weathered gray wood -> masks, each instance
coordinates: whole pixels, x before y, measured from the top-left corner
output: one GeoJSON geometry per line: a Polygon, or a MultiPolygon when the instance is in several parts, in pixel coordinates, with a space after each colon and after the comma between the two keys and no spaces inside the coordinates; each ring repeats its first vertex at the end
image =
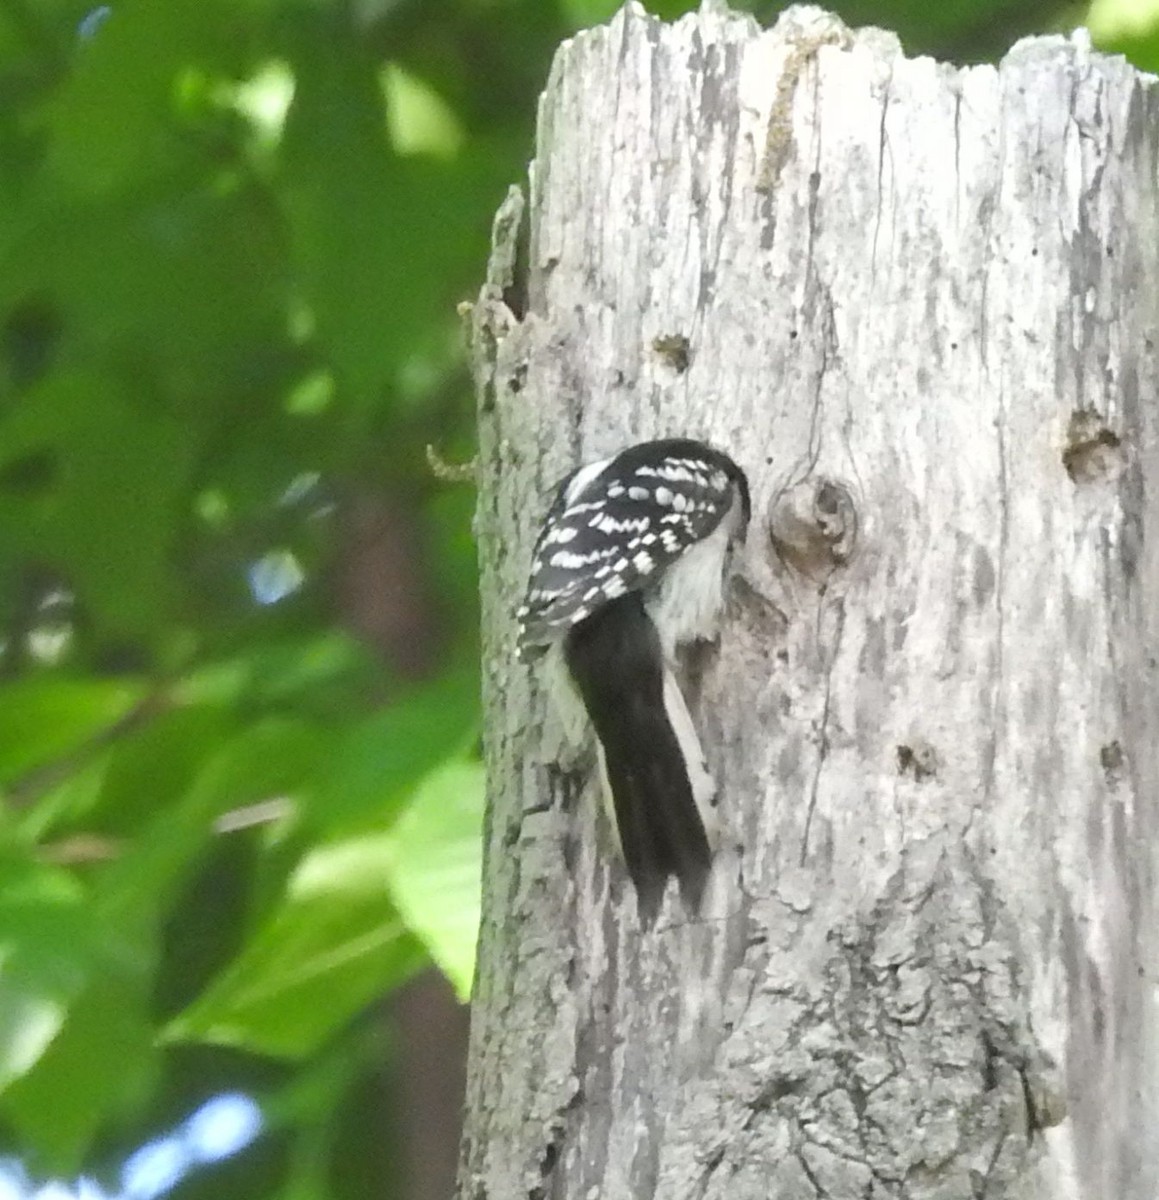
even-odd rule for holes
{"type": "Polygon", "coordinates": [[[632,7],[560,48],[542,103],[526,210],[514,192],[497,219],[494,260],[471,323],[480,405],[483,597],[490,822],[460,1195],[465,1200],[746,1200],[861,1197],[1152,1200],[1159,1190],[1155,852],[1159,795],[1159,200],[1159,89],[1120,60],[1094,55],[1081,38],[1024,41],[995,69],[905,59],[891,35],[850,31],[815,9],[791,10],[772,31],[712,6],[668,26],[632,7]],[[551,483],[575,463],[639,439],[677,433],[704,436],[732,452],[751,475],[756,514],[719,651],[709,655],[695,708],[724,796],[725,841],[702,917],[690,921],[672,895],[656,930],[641,930],[621,868],[610,862],[590,789],[558,752],[529,668],[516,661],[514,613],[551,483]],[[525,273],[514,244],[525,220],[531,229],[525,273]]]}

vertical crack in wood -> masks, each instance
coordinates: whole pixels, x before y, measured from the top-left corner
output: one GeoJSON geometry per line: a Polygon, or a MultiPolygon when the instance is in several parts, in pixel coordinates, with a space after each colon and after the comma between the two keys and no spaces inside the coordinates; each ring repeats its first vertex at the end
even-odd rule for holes
{"type": "MultiPolygon", "coordinates": [[[[817,734],[818,750],[817,762],[812,776],[799,857],[799,865],[804,866],[808,858],[810,833],[819,793],[821,776],[829,749],[828,730],[831,706],[833,672],[840,652],[845,622],[845,603],[843,597],[835,600],[836,628],[825,672],[825,690],[819,729],[817,734]]],[[[827,602],[824,593],[818,600],[817,634],[819,643],[823,645],[822,614],[827,602]]]]}

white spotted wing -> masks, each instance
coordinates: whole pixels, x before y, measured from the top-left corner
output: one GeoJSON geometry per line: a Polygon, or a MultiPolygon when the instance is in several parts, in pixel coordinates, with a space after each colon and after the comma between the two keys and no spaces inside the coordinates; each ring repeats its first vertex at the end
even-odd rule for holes
{"type": "Polygon", "coordinates": [[[525,602],[519,611],[520,643],[525,647],[548,643],[616,597],[647,586],[685,551],[713,532],[732,505],[738,470],[727,456],[687,439],[668,439],[634,445],[614,457],[583,466],[563,480],[536,545],[525,602]]]}

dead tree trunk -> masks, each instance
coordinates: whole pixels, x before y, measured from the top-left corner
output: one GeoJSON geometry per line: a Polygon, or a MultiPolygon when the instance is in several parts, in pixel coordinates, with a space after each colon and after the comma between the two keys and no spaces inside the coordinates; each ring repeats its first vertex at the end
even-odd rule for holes
{"type": "Polygon", "coordinates": [[[1159,244],[1159,88],[1122,61],[1093,54],[1081,38],[1025,41],[998,67],[960,69],[903,57],[892,35],[851,31],[814,9],[791,10],[772,31],[713,5],[670,26],[633,7],[561,48],[544,95],[526,205],[514,192],[499,215],[490,276],[472,318],[480,407],[486,713],[491,805],[461,1200],[785,1200],[862,1197],[1153,1200],[1159,1190],[1155,852],[1159,807],[1159,244]],[[551,483],[576,463],[640,439],[673,434],[707,437],[749,471],[756,513],[720,645],[705,669],[694,703],[723,796],[726,835],[699,920],[670,895],[657,928],[641,929],[621,870],[601,842],[591,784],[560,766],[533,672],[516,660],[514,613],[551,483]]]}

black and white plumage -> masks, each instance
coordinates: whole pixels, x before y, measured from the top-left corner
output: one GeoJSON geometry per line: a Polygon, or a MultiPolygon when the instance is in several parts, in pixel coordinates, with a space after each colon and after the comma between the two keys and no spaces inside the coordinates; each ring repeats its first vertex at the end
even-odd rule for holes
{"type": "Polygon", "coordinates": [[[697,903],[711,864],[711,827],[715,790],[689,710],[675,675],[677,647],[716,635],[730,550],[743,538],[751,513],[746,475],[728,455],[691,439],[666,439],[636,444],[611,457],[582,466],[562,481],[535,548],[526,599],[518,614],[521,647],[547,646],[574,697],[556,694],[571,741],[580,741],[587,721],[594,727],[604,789],[625,863],[642,899],[653,905],[669,876],[676,876],[686,896],[697,903]],[[575,694],[583,704],[576,714],[575,694]]]}

